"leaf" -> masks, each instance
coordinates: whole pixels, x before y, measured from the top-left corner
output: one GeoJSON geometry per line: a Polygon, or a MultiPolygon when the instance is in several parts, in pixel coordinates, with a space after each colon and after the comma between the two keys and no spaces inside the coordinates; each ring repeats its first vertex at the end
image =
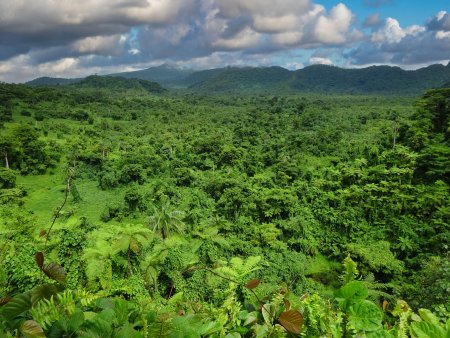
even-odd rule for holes
{"type": "Polygon", "coordinates": [[[37,252],[35,256],[35,259],[37,264],[40,269],[42,269],[44,262],[44,256],[42,252],[37,252]]]}
{"type": "Polygon", "coordinates": [[[1,313],[6,319],[10,321],[17,317],[23,313],[31,308],[31,300],[30,293],[26,292],[16,296],[1,308],[1,313]]]}
{"type": "Polygon", "coordinates": [[[6,304],[10,301],[11,301],[12,298],[10,297],[3,297],[5,298],[0,298],[0,306],[2,306],[6,304]]]}
{"type": "Polygon", "coordinates": [[[413,333],[415,337],[420,338],[446,338],[446,333],[444,329],[437,325],[431,323],[425,322],[417,322],[411,324],[411,333],[413,333]]]}
{"type": "Polygon", "coordinates": [[[291,304],[290,303],[288,299],[285,298],[283,299],[286,311],[289,311],[290,309],[291,304]]]}
{"type": "Polygon", "coordinates": [[[42,328],[36,321],[32,320],[26,320],[22,325],[20,329],[23,334],[26,338],[45,338],[45,336],[44,332],[42,328]]]}
{"type": "Polygon", "coordinates": [[[362,331],[376,331],[382,328],[382,322],[383,314],[379,308],[373,303],[367,300],[363,300],[350,307],[349,312],[349,324],[357,330],[362,331]]]}
{"type": "Polygon", "coordinates": [[[279,320],[280,324],[289,332],[295,334],[300,334],[302,326],[304,322],[304,321],[303,317],[301,313],[295,310],[289,310],[284,312],[280,315],[279,320]]]}
{"type": "Polygon", "coordinates": [[[59,289],[56,284],[42,284],[34,288],[31,292],[31,302],[33,306],[38,303],[41,299],[50,299],[52,295],[53,296],[57,294],[58,292],[62,291],[60,287],[59,289]]]}
{"type": "Polygon", "coordinates": [[[260,283],[260,279],[253,279],[249,281],[245,284],[245,287],[251,290],[257,287],[260,283]]]}
{"type": "Polygon", "coordinates": [[[43,264],[42,270],[48,277],[62,284],[64,284],[66,279],[66,273],[63,268],[63,267],[56,263],[49,263],[44,265],[43,264]]]}
{"type": "Polygon", "coordinates": [[[361,300],[365,299],[368,295],[368,291],[366,287],[362,282],[358,281],[353,281],[348,283],[338,290],[335,295],[341,309],[346,310],[354,303],[361,300]]]}
{"type": "Polygon", "coordinates": [[[47,235],[47,230],[43,229],[41,231],[40,229],[39,237],[43,237],[47,235]]]}
{"type": "Polygon", "coordinates": [[[424,321],[432,324],[439,325],[439,321],[438,319],[430,310],[426,309],[419,309],[418,311],[420,316],[424,321]]]}

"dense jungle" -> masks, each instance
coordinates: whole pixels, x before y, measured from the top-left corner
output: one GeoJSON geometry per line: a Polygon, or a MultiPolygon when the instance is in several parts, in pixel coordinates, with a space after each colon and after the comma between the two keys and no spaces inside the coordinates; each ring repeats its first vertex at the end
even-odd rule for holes
{"type": "Polygon", "coordinates": [[[450,254],[450,88],[429,89],[419,95],[390,93],[376,94],[252,92],[207,93],[202,91],[166,89],[151,81],[94,76],[74,84],[37,87],[0,83],[0,337],[380,337],[450,338],[450,254]]]}

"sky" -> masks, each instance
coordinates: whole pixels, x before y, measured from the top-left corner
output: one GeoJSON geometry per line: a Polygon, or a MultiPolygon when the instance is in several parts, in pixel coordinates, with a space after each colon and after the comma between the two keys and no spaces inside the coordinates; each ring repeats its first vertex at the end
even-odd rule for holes
{"type": "Polygon", "coordinates": [[[30,0],[0,0],[0,82],[23,82],[40,76],[63,77],[81,77],[93,74],[104,74],[142,69],[167,63],[175,66],[202,69],[229,66],[280,66],[290,69],[298,69],[317,63],[349,68],[384,64],[414,69],[437,63],[447,64],[450,60],[450,0],[346,0],[340,1],[326,0],[30,0]]]}

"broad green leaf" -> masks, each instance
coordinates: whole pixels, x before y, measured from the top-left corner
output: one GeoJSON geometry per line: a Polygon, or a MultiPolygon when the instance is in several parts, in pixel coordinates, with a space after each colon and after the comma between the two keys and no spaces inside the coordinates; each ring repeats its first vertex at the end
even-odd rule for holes
{"type": "Polygon", "coordinates": [[[420,316],[424,321],[432,324],[439,325],[439,321],[438,319],[430,310],[426,309],[419,309],[418,311],[420,316]]]}
{"type": "Polygon", "coordinates": [[[349,324],[354,328],[359,331],[376,331],[382,328],[382,321],[383,315],[380,309],[373,303],[369,301],[365,300],[357,303],[350,307],[349,312],[349,324]]]}
{"type": "Polygon", "coordinates": [[[422,338],[446,338],[448,337],[448,333],[447,331],[447,335],[445,331],[442,327],[426,322],[416,322],[411,324],[411,334],[413,337],[422,338]]]}
{"type": "Polygon", "coordinates": [[[358,281],[352,281],[341,288],[337,291],[335,295],[340,307],[344,310],[347,310],[353,303],[367,298],[368,294],[368,290],[362,282],[358,281]]]}

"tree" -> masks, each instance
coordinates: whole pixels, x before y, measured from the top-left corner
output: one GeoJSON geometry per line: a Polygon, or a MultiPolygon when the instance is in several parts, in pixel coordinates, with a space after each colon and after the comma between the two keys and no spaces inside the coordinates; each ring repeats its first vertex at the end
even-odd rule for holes
{"type": "Polygon", "coordinates": [[[184,215],[182,211],[170,209],[170,201],[166,200],[159,209],[155,208],[154,213],[149,219],[149,227],[154,231],[160,233],[163,239],[167,238],[171,233],[183,233],[185,229],[185,224],[182,220],[184,215]]]}
{"type": "Polygon", "coordinates": [[[131,260],[131,254],[138,254],[142,246],[150,244],[153,238],[152,232],[148,229],[140,225],[126,225],[120,228],[116,234],[116,238],[114,244],[113,243],[114,252],[118,253],[121,252],[126,252],[127,258],[127,262],[128,276],[132,275],[131,260]]]}
{"type": "Polygon", "coordinates": [[[6,136],[4,136],[0,141],[0,153],[2,157],[3,155],[5,168],[9,169],[10,167],[10,157],[13,150],[13,143],[11,138],[6,136]]]}

